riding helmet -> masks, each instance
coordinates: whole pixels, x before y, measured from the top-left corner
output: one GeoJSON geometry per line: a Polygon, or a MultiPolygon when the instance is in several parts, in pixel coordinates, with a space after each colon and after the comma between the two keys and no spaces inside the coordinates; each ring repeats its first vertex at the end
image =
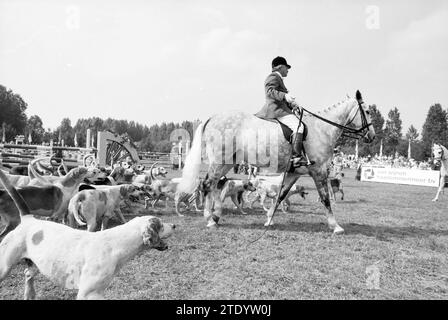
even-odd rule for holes
{"type": "Polygon", "coordinates": [[[285,65],[289,70],[291,67],[287,62],[285,58],[280,56],[278,56],[272,60],[272,68],[273,68],[280,65],[285,65]]]}

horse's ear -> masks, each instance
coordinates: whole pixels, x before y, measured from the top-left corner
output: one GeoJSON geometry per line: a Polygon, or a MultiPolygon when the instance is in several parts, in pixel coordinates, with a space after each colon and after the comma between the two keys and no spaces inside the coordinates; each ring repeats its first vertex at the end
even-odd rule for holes
{"type": "Polygon", "coordinates": [[[357,90],[356,93],[356,99],[358,100],[362,100],[362,98],[361,94],[359,90],[357,90]]]}

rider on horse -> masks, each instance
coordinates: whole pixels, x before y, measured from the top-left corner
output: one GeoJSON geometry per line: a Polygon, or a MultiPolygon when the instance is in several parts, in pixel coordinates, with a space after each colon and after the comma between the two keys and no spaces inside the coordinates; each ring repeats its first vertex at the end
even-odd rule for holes
{"type": "Polygon", "coordinates": [[[287,63],[285,58],[278,56],[272,60],[272,73],[265,79],[265,90],[266,102],[262,109],[255,116],[267,120],[276,120],[290,128],[294,134],[291,135],[292,151],[292,167],[297,167],[315,164],[314,160],[309,162],[303,155],[303,138],[304,126],[295,114],[299,114],[304,111],[295,101],[294,97],[288,93],[288,91],[283,82],[283,78],[286,77],[291,66],[287,63]]]}

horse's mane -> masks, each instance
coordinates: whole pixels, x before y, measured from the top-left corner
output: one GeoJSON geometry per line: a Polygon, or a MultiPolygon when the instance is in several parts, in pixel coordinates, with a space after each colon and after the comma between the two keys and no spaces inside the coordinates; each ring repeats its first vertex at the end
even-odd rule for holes
{"type": "Polygon", "coordinates": [[[331,106],[328,107],[323,110],[317,112],[317,114],[318,114],[322,115],[328,113],[329,111],[334,109],[342,104],[347,102],[351,98],[347,95],[344,99],[331,106]]]}

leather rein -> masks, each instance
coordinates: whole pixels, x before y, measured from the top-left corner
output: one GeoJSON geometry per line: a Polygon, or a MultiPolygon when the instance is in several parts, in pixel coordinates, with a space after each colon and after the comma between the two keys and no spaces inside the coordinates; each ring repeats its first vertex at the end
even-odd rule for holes
{"type": "Polygon", "coordinates": [[[349,138],[358,139],[364,137],[367,133],[369,127],[372,126],[372,122],[368,123],[364,110],[362,106],[363,100],[357,100],[358,104],[358,108],[353,118],[344,125],[339,124],[322,117],[302,107],[303,110],[315,117],[321,120],[342,130],[343,131],[342,135],[349,138]],[[349,127],[347,126],[353,122],[358,112],[360,112],[362,124],[361,128],[358,129],[349,127]]]}

